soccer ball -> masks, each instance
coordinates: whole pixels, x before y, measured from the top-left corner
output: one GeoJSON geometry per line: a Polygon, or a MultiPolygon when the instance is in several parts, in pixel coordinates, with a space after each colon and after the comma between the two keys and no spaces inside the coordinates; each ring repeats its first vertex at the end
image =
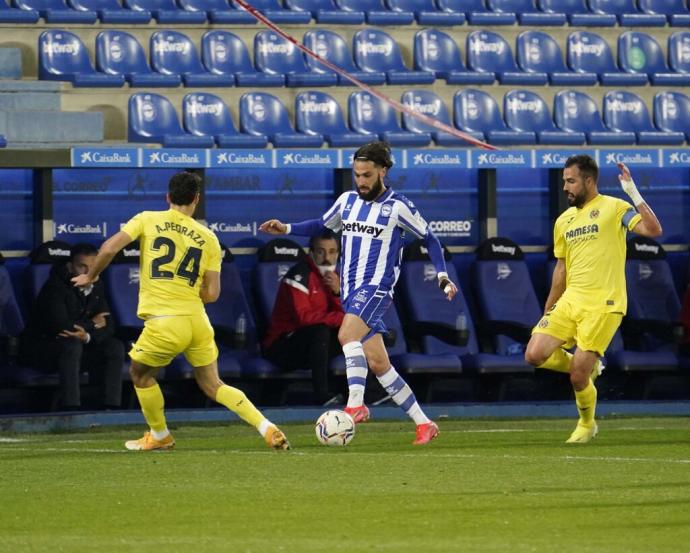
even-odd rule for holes
{"type": "Polygon", "coordinates": [[[320,415],[316,423],[315,430],[317,438],[320,443],[329,446],[345,446],[351,441],[355,433],[355,423],[351,416],[345,412],[340,410],[329,410],[320,415]]]}

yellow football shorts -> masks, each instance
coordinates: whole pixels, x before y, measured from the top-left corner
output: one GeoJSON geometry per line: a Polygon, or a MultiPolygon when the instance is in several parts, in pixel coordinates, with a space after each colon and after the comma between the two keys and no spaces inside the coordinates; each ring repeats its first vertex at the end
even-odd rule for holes
{"type": "Polygon", "coordinates": [[[214,340],[214,332],[206,313],[194,315],[177,315],[154,317],[145,320],[144,330],[132,348],[129,354],[132,360],[153,367],[162,367],[168,365],[178,354],[183,353],[188,362],[194,367],[205,366],[215,361],[218,356],[218,349],[214,340]]]}
{"type": "Polygon", "coordinates": [[[532,329],[532,333],[539,333],[546,334],[565,341],[564,348],[568,349],[576,345],[580,350],[596,352],[599,356],[603,355],[621,323],[623,315],[619,313],[589,311],[565,300],[559,300],[540,320],[532,329]]]}

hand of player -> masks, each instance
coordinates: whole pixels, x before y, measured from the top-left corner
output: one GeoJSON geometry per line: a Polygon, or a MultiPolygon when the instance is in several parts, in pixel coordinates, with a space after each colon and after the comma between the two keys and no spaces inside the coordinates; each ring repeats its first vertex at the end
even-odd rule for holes
{"type": "Polygon", "coordinates": [[[625,163],[618,163],[617,165],[620,171],[620,175],[618,177],[621,184],[622,188],[631,199],[636,207],[637,206],[644,202],[642,197],[637,189],[631,174],[625,163]]]}
{"type": "Polygon", "coordinates": [[[72,338],[76,338],[85,343],[86,343],[88,334],[82,326],[75,324],[72,326],[77,330],[73,331],[65,330],[59,333],[59,336],[67,338],[71,337],[72,338]]]}
{"type": "Polygon", "coordinates": [[[86,287],[92,284],[98,279],[92,279],[86,274],[81,274],[72,278],[71,281],[75,287],[86,287]]]}
{"type": "Polygon", "coordinates": [[[99,313],[95,315],[91,319],[94,324],[94,328],[97,329],[103,328],[108,324],[105,317],[111,314],[108,312],[102,312],[104,313],[99,313]]]}
{"type": "Polygon", "coordinates": [[[287,225],[276,219],[272,219],[267,221],[266,221],[259,226],[259,230],[271,234],[287,234],[287,225]]]}
{"type": "Polygon", "coordinates": [[[324,281],[326,284],[332,291],[336,295],[340,295],[340,283],[339,276],[336,272],[328,271],[323,276],[324,281]]]}
{"type": "Polygon", "coordinates": [[[452,281],[446,277],[439,280],[439,286],[445,294],[448,301],[452,300],[457,293],[458,290],[456,285],[452,281]]]}

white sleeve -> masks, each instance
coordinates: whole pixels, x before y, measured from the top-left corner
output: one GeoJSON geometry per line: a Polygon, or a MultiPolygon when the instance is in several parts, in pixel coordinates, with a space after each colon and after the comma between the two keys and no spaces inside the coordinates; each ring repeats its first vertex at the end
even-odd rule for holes
{"type": "Polygon", "coordinates": [[[341,229],[342,217],[342,213],[344,209],[349,192],[345,192],[339,196],[339,197],[328,211],[322,215],[321,219],[323,226],[327,227],[335,232],[339,232],[341,229]]]}
{"type": "Polygon", "coordinates": [[[410,232],[418,238],[423,238],[427,233],[428,224],[410,200],[405,199],[397,202],[398,208],[398,225],[406,231],[410,232]]]}

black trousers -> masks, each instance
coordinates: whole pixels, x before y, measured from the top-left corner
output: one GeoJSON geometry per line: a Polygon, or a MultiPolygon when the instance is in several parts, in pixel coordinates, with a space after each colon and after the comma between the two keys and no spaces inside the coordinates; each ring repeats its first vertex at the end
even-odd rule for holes
{"type": "Polygon", "coordinates": [[[121,405],[122,391],[122,371],[125,355],[123,342],[113,337],[109,337],[96,344],[92,342],[85,344],[78,339],[70,338],[46,339],[36,343],[33,352],[33,361],[37,368],[50,372],[57,371],[59,376],[61,403],[63,407],[71,408],[81,406],[80,390],[80,373],[85,370],[89,372],[89,381],[101,385],[103,405],[110,407],[117,407],[121,405]]]}
{"type": "Polygon", "coordinates": [[[301,328],[290,334],[279,337],[265,353],[266,358],[284,370],[288,371],[307,368],[311,370],[313,387],[317,402],[324,402],[331,398],[333,394],[330,383],[329,363],[331,359],[341,354],[342,350],[338,340],[338,329],[319,324],[301,328]]]}

